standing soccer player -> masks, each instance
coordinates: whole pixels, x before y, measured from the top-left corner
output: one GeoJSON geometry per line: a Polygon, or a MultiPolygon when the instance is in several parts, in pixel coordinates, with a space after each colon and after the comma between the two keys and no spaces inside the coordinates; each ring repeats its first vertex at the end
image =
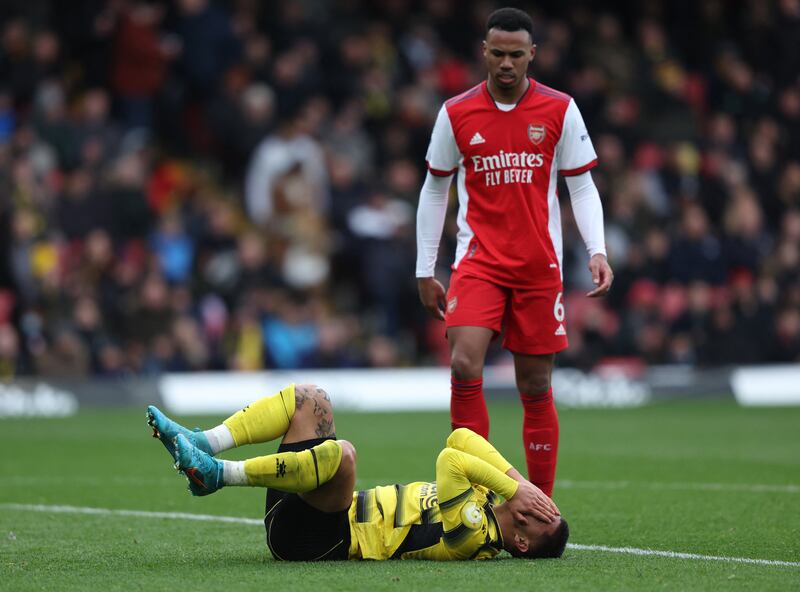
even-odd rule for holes
{"type": "Polygon", "coordinates": [[[556,175],[565,176],[577,225],[590,255],[589,267],[595,287],[587,296],[598,297],[608,293],[614,276],[606,259],[602,205],[589,171],[598,161],[580,112],[571,97],[527,77],[527,70],[536,53],[531,17],[518,9],[502,8],[489,15],[483,52],[488,72],[487,81],[445,102],[436,120],[426,158],[429,172],[421,191],[417,220],[418,257],[416,271],[421,302],[435,318],[445,321],[451,356],[451,428],[466,427],[488,438],[489,420],[482,385],[483,366],[490,341],[505,327],[504,347],[514,354],[516,382],[523,406],[523,436],[529,480],[551,496],[555,475],[559,427],[550,384],[555,354],[567,347],[562,281],[562,239],[556,175]],[[457,248],[448,292],[433,276],[446,211],[451,178],[456,171],[459,204],[457,248]]]}

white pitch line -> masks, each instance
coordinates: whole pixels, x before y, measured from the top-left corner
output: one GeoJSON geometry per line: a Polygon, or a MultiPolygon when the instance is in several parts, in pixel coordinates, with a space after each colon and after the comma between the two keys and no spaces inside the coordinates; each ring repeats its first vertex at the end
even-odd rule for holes
{"type": "MultiPolygon", "coordinates": [[[[17,503],[0,503],[0,510],[29,511],[51,513],[66,513],[164,519],[170,519],[255,525],[263,526],[263,520],[240,517],[174,512],[159,512],[72,506],[62,505],[21,504],[17,503]]],[[[643,556],[652,556],[681,559],[709,561],[721,561],[756,565],[800,567],[800,562],[721,556],[714,556],[680,552],[645,549],[629,547],[612,547],[600,545],[567,544],[568,549],[579,551],[594,551],[643,556]]]]}
{"type": "Polygon", "coordinates": [[[759,565],[800,567],[800,562],[796,562],[773,560],[746,558],[723,556],[714,556],[680,552],[646,549],[627,547],[612,547],[601,545],[568,544],[567,547],[573,550],[606,552],[644,556],[654,556],[672,558],[711,561],[719,561],[759,565]]]}
{"type": "Polygon", "coordinates": [[[789,484],[783,485],[761,484],[713,483],[669,482],[606,481],[605,481],[556,480],[556,487],[575,488],[617,489],[634,488],[681,490],[708,491],[726,491],[760,493],[786,493],[793,494],[800,493],[800,485],[789,484]]]}
{"type": "Polygon", "coordinates": [[[107,515],[131,517],[187,520],[207,522],[216,522],[255,525],[264,525],[263,520],[239,517],[175,512],[159,512],[88,507],[80,507],[64,505],[43,505],[7,503],[0,505],[0,509],[53,513],[68,513],[98,515],[107,515]]]}

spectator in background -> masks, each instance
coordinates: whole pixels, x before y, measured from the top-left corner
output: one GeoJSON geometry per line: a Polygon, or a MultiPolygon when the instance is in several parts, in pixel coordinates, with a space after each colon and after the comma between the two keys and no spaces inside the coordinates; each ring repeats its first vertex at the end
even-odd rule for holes
{"type": "Polygon", "coordinates": [[[726,239],[723,245],[728,267],[732,272],[744,270],[753,274],[760,268],[764,259],[772,248],[770,237],[764,232],[762,211],[753,192],[746,188],[742,188],[734,193],[726,211],[724,221],[724,228],[726,239]]]}
{"type": "Polygon", "coordinates": [[[775,320],[775,333],[774,350],[771,354],[776,361],[790,363],[796,363],[800,362],[800,312],[796,306],[789,306],[777,312],[775,320]]]}
{"type": "Polygon", "coordinates": [[[219,145],[219,156],[226,170],[226,175],[238,184],[247,169],[248,161],[255,148],[273,131],[276,105],[275,94],[270,87],[265,84],[256,82],[248,85],[239,69],[226,77],[224,92],[215,101],[210,109],[211,123],[219,145]]]}
{"type": "Polygon", "coordinates": [[[77,145],[78,157],[82,166],[93,169],[97,169],[112,159],[116,154],[120,143],[121,135],[117,125],[110,117],[110,100],[107,92],[103,89],[95,88],[84,93],[80,110],[80,114],[75,123],[74,135],[77,145]]]}
{"type": "Polygon", "coordinates": [[[194,252],[194,243],[185,231],[180,217],[171,213],[167,213],[160,222],[158,231],[151,238],[152,248],[158,259],[161,271],[167,281],[174,284],[181,284],[189,280],[193,264],[194,252]]]}
{"type": "Polygon", "coordinates": [[[298,295],[280,291],[276,296],[276,301],[263,323],[264,342],[272,365],[277,368],[300,368],[309,366],[308,361],[314,356],[319,344],[319,333],[314,317],[314,303],[298,295]]]}
{"type": "Polygon", "coordinates": [[[170,22],[171,32],[161,40],[161,48],[172,62],[171,75],[163,86],[160,104],[159,125],[167,134],[164,139],[173,150],[186,154],[209,154],[213,152],[214,137],[210,124],[213,118],[209,116],[209,110],[222,85],[225,75],[239,61],[241,50],[240,41],[233,28],[229,14],[215,2],[208,0],[181,0],[175,4],[177,9],[170,22]]]}
{"type": "Polygon", "coordinates": [[[408,202],[390,197],[384,191],[376,190],[371,193],[364,203],[353,208],[348,218],[349,229],[355,241],[354,249],[359,255],[357,263],[363,278],[363,288],[368,306],[377,308],[376,328],[381,334],[396,337],[400,328],[398,316],[401,298],[408,297],[407,282],[403,272],[412,262],[411,256],[413,240],[413,209],[408,202]]]}
{"type": "Polygon", "coordinates": [[[74,135],[74,131],[67,118],[67,114],[63,87],[58,82],[52,81],[47,81],[38,86],[34,104],[34,116],[33,120],[38,137],[55,151],[59,165],[65,169],[74,168],[79,162],[79,152],[77,148],[77,139],[74,135]]]}
{"type": "Polygon", "coordinates": [[[319,144],[310,134],[309,124],[312,119],[309,106],[302,108],[294,107],[281,114],[281,121],[275,133],[262,141],[255,150],[247,172],[245,191],[245,201],[250,218],[256,225],[266,225],[274,215],[292,208],[292,194],[278,195],[277,190],[281,179],[295,171],[308,186],[309,195],[296,196],[298,200],[303,200],[317,212],[326,212],[328,205],[328,176],[323,152],[319,144]]]}
{"type": "Polygon", "coordinates": [[[670,276],[682,283],[705,280],[717,285],[725,281],[725,262],[721,244],[709,227],[707,216],[700,206],[696,204],[687,204],[682,212],[679,238],[674,242],[670,255],[670,276]]]}
{"type": "Polygon", "coordinates": [[[68,329],[61,329],[56,332],[52,339],[52,345],[46,345],[44,349],[35,353],[35,368],[36,374],[51,378],[83,379],[91,374],[89,355],[83,342],[74,332],[68,329]]]}
{"type": "Polygon", "coordinates": [[[9,324],[2,324],[0,327],[0,382],[8,382],[19,376],[27,374],[28,370],[25,366],[19,342],[19,336],[15,328],[9,324]]]}
{"type": "Polygon", "coordinates": [[[70,173],[65,181],[64,192],[59,197],[57,211],[57,219],[58,227],[67,239],[72,240],[82,239],[92,230],[106,226],[108,218],[108,203],[104,201],[98,191],[96,178],[89,169],[79,168],[70,173]]]}
{"type": "Polygon", "coordinates": [[[206,98],[214,95],[222,80],[223,73],[240,58],[240,47],[232,28],[229,16],[217,5],[209,0],[179,0],[177,4],[178,8],[178,17],[175,29],[180,41],[180,52],[177,64],[189,98],[193,100],[206,98]]]}
{"type": "Polygon", "coordinates": [[[136,308],[126,316],[127,326],[125,330],[127,339],[143,342],[149,347],[153,339],[168,332],[174,319],[174,314],[169,305],[169,287],[161,276],[157,274],[151,274],[144,280],[136,300],[136,308]]]}
{"type": "Polygon", "coordinates": [[[120,18],[115,35],[110,81],[118,99],[122,120],[127,128],[152,128],[154,123],[154,103],[167,75],[168,60],[178,54],[179,48],[176,39],[162,38],[159,28],[164,16],[164,7],[154,2],[136,1],[126,7],[120,18]]]}

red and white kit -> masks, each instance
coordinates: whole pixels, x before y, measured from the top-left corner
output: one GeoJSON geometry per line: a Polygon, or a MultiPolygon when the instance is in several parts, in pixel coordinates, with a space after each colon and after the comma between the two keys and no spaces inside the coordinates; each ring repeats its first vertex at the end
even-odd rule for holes
{"type": "Polygon", "coordinates": [[[426,158],[430,174],[444,180],[444,186],[429,176],[422,193],[418,215],[417,277],[432,277],[446,209],[446,196],[451,174],[458,172],[458,242],[447,300],[447,327],[463,325],[484,326],[499,332],[503,321],[506,325],[505,347],[517,353],[538,354],[558,352],[567,346],[562,295],[562,242],[560,212],[557,191],[557,175],[589,180],[569,186],[576,220],[590,254],[605,253],[602,206],[588,171],[597,164],[597,157],[577,105],[569,96],[530,79],[529,88],[516,105],[497,104],[490,95],[485,82],[446,102],[439,112],[426,158]]]}

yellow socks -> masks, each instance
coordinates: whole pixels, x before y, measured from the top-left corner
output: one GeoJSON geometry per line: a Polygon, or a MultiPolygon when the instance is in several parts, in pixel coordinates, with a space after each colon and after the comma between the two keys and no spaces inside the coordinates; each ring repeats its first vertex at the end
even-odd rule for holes
{"type": "Polygon", "coordinates": [[[291,384],[274,395],[261,398],[228,418],[223,423],[229,430],[234,440],[236,446],[266,442],[283,436],[288,429],[295,410],[295,385],[291,384]]]}
{"type": "MultiPolygon", "coordinates": [[[[338,441],[328,440],[310,449],[297,452],[282,452],[246,460],[242,463],[248,486],[268,487],[287,492],[298,493],[312,491],[330,480],[336,473],[341,462],[342,450],[338,441]]],[[[226,484],[245,485],[241,481],[226,484]]]]}
{"type": "MultiPolygon", "coordinates": [[[[273,488],[288,492],[297,493],[312,491],[330,480],[337,473],[343,453],[340,444],[334,440],[328,440],[310,449],[297,452],[282,452],[241,461],[223,461],[223,480],[226,485],[244,485],[273,488]]],[[[219,426],[206,432],[214,453],[236,446],[266,442],[279,438],[286,433],[295,412],[295,385],[291,384],[276,394],[258,400],[228,418],[219,426]]]]}

